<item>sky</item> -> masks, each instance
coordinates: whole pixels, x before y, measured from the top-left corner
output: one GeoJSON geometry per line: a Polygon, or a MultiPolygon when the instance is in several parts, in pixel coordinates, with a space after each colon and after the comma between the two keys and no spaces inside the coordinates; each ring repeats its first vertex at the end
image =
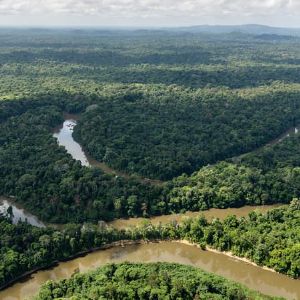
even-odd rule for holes
{"type": "Polygon", "coordinates": [[[150,27],[181,26],[200,25],[204,24],[215,25],[260,24],[273,26],[286,27],[300,27],[300,0],[0,0],[0,26],[73,26],[77,27],[86,26],[103,26],[150,27]]]}

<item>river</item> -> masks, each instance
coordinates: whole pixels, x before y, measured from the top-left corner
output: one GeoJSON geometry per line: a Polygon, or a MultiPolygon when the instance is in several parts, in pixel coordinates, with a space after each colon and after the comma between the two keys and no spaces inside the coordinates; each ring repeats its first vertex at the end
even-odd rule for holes
{"type": "Polygon", "coordinates": [[[74,159],[80,161],[83,166],[95,167],[101,169],[105,173],[116,176],[122,177],[127,179],[132,178],[137,178],[141,181],[145,183],[149,183],[157,185],[164,184],[161,181],[152,179],[145,178],[138,176],[132,176],[128,174],[111,168],[106,164],[98,161],[94,159],[84,151],[83,147],[78,143],[74,139],[72,134],[79,118],[78,115],[68,114],[64,114],[65,120],[62,126],[55,128],[53,136],[57,139],[59,145],[64,147],[70,155],[71,154],[74,159]]]}
{"type": "MultiPolygon", "coordinates": [[[[266,294],[284,297],[288,299],[300,299],[300,282],[284,275],[278,274],[233,258],[223,254],[200,250],[199,248],[177,242],[163,242],[159,243],[154,243],[121,247],[116,247],[105,250],[101,250],[67,262],[60,263],[54,268],[42,271],[38,271],[27,279],[17,283],[6,289],[0,292],[0,300],[22,300],[32,296],[37,292],[41,285],[48,280],[56,280],[70,277],[77,270],[84,272],[107,263],[128,261],[133,262],[155,262],[159,261],[180,263],[199,267],[204,270],[223,276],[266,294]]],[[[82,165],[89,166],[99,164],[87,156],[80,145],[73,140],[72,133],[77,120],[75,116],[68,116],[62,127],[58,128],[54,134],[57,139],[59,144],[65,146],[68,152],[76,159],[81,161],[82,165]]],[[[268,206],[252,207],[248,206],[236,209],[213,209],[202,212],[208,219],[215,217],[223,219],[230,214],[234,214],[239,217],[246,216],[251,210],[257,209],[264,212],[275,206],[268,206]]],[[[23,221],[26,218],[30,224],[37,226],[45,226],[36,217],[28,213],[23,209],[17,207],[14,203],[7,199],[2,199],[2,208],[13,205],[14,221],[15,223],[20,217],[23,221]]],[[[165,223],[175,220],[179,222],[186,216],[194,217],[200,213],[188,212],[189,213],[156,217],[151,218],[152,224],[165,223]]],[[[137,219],[119,220],[114,221],[108,224],[117,228],[123,228],[136,225],[142,222],[142,218],[137,219]]],[[[116,171],[109,169],[109,173],[119,176],[116,171]]],[[[287,137],[291,132],[290,130],[285,136],[281,136],[280,139],[287,137]]]]}
{"type": "MultiPolygon", "coordinates": [[[[191,217],[191,218],[196,217],[202,214],[209,220],[211,220],[214,218],[218,218],[221,220],[225,219],[228,215],[235,215],[238,217],[245,217],[252,211],[259,211],[264,213],[271,209],[281,206],[281,204],[276,204],[274,205],[252,206],[246,206],[239,208],[215,209],[210,209],[205,211],[199,212],[188,212],[180,214],[176,214],[157,216],[152,217],[147,219],[141,218],[117,219],[108,223],[108,225],[113,227],[117,229],[125,229],[134,226],[141,225],[143,222],[148,221],[155,225],[162,224],[166,224],[174,221],[181,222],[184,218],[191,217]]],[[[0,214],[1,212],[5,213],[10,205],[12,207],[13,215],[13,223],[16,224],[19,220],[24,221],[26,220],[29,224],[39,227],[45,227],[47,224],[43,222],[36,216],[30,213],[20,205],[15,202],[11,199],[0,197],[0,214]]],[[[53,226],[58,229],[63,229],[63,224],[49,224],[47,225],[53,226]]]]}
{"type": "Polygon", "coordinates": [[[286,276],[260,268],[222,254],[208,251],[204,251],[196,247],[176,242],[162,242],[120,247],[116,247],[105,250],[101,250],[70,261],[61,263],[49,270],[39,271],[23,282],[17,283],[10,287],[0,293],[0,300],[22,300],[27,298],[36,294],[41,285],[48,280],[56,280],[70,277],[76,271],[85,272],[94,269],[107,263],[115,262],[115,263],[127,261],[132,262],[174,262],[198,267],[202,269],[222,276],[243,284],[252,289],[257,290],[265,294],[284,297],[288,299],[300,299],[300,281],[292,279],[286,276]]]}
{"type": "Polygon", "coordinates": [[[67,114],[64,116],[65,120],[62,126],[55,128],[53,136],[57,139],[59,145],[63,146],[72,157],[76,160],[80,161],[83,166],[89,166],[92,164],[91,163],[89,159],[85,153],[80,145],[74,140],[72,135],[74,128],[77,124],[78,116],[76,115],[67,114]]]}
{"type": "Polygon", "coordinates": [[[41,221],[35,216],[27,211],[20,205],[9,199],[2,197],[0,197],[0,213],[6,213],[8,208],[11,206],[13,215],[12,216],[12,220],[14,224],[18,223],[19,220],[24,221],[22,222],[26,221],[30,224],[37,227],[45,227],[45,224],[41,221]]]}
{"type": "Polygon", "coordinates": [[[227,216],[231,215],[235,215],[238,217],[245,217],[252,211],[259,211],[265,214],[269,210],[281,206],[279,203],[274,205],[252,206],[246,206],[239,208],[215,209],[210,209],[205,211],[199,212],[188,212],[181,214],[176,214],[157,216],[152,217],[148,219],[142,218],[117,219],[107,224],[118,229],[125,229],[134,226],[140,225],[146,221],[151,221],[152,224],[157,225],[160,223],[165,224],[175,221],[180,222],[185,218],[189,217],[193,218],[198,216],[202,214],[207,219],[210,221],[214,218],[218,218],[223,221],[227,216]]]}
{"type": "MultiPolygon", "coordinates": [[[[127,179],[134,177],[128,174],[111,168],[106,164],[98,161],[89,156],[80,144],[75,141],[72,135],[75,127],[79,118],[79,115],[69,114],[64,114],[64,122],[60,127],[55,128],[53,136],[57,139],[59,145],[64,147],[70,155],[71,154],[74,159],[80,161],[83,166],[91,166],[96,167],[100,169],[104,172],[111,175],[123,177],[127,179]]],[[[269,142],[265,145],[253,151],[254,152],[264,147],[274,145],[279,143],[283,140],[299,132],[299,127],[292,127],[273,140],[269,142]]],[[[133,176],[136,178],[145,183],[149,183],[157,185],[161,185],[164,183],[162,181],[140,177],[141,176],[133,176]]],[[[241,160],[247,153],[246,153],[230,158],[233,162],[237,162],[241,160]]]]}

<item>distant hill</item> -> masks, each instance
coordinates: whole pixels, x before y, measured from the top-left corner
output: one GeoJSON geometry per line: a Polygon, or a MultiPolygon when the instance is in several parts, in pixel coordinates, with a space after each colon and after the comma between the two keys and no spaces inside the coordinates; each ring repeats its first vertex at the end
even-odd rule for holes
{"type": "Polygon", "coordinates": [[[300,28],[288,28],[272,27],[263,25],[251,24],[246,25],[203,25],[187,27],[173,28],[168,30],[181,31],[195,33],[212,33],[216,34],[229,33],[237,32],[246,34],[261,35],[281,35],[296,36],[300,36],[300,28]]]}
{"type": "MultiPolygon", "coordinates": [[[[183,34],[202,34],[206,36],[213,35],[221,35],[223,34],[231,36],[241,37],[245,35],[251,35],[258,39],[267,40],[281,40],[292,39],[288,37],[295,37],[300,38],[300,28],[287,28],[273,27],[264,25],[252,24],[248,24],[244,25],[201,25],[186,27],[150,27],[146,28],[132,27],[62,27],[52,28],[40,27],[42,28],[34,27],[33,28],[27,27],[23,28],[17,27],[0,27],[0,35],[14,34],[18,33],[23,35],[28,33],[38,35],[46,35],[55,33],[66,34],[74,34],[78,36],[82,35],[97,36],[122,36],[126,35],[133,36],[158,35],[163,35],[168,34],[172,35],[183,34]]],[[[218,40],[221,36],[217,36],[218,40]]]]}

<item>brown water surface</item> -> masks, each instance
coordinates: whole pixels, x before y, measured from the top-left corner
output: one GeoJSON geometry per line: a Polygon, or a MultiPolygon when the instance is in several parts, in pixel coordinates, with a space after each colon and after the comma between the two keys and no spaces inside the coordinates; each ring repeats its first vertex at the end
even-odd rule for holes
{"type": "Polygon", "coordinates": [[[121,247],[117,247],[105,250],[101,250],[73,260],[68,262],[61,263],[52,269],[44,271],[40,271],[33,275],[29,280],[19,283],[17,283],[0,293],[0,300],[20,300],[27,299],[37,293],[41,285],[48,280],[57,280],[70,277],[76,270],[83,272],[94,269],[107,263],[128,261],[131,262],[172,262],[195,266],[207,271],[214,273],[243,284],[252,289],[257,290],[265,294],[284,297],[288,299],[300,299],[300,281],[292,279],[286,276],[257,267],[235,259],[222,254],[201,250],[194,246],[185,245],[178,242],[163,242],[159,243],[154,243],[121,247]]]}
{"type": "Polygon", "coordinates": [[[274,208],[281,206],[279,203],[275,205],[251,206],[246,206],[239,208],[216,209],[212,209],[200,212],[187,212],[183,214],[177,214],[157,216],[149,218],[150,219],[140,218],[118,219],[108,223],[108,225],[115,227],[113,228],[121,229],[130,228],[128,227],[140,225],[144,222],[151,221],[152,224],[157,225],[160,223],[165,224],[175,221],[180,222],[185,218],[189,217],[193,218],[203,214],[208,220],[212,220],[214,218],[218,218],[221,220],[225,219],[228,215],[235,215],[238,217],[245,217],[252,211],[258,211],[264,213],[274,208]]]}

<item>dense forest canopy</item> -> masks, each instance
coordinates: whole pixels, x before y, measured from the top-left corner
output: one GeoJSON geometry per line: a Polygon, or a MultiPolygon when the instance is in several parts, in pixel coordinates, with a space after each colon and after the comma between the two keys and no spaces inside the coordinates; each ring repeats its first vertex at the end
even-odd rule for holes
{"type": "MultiPolygon", "coordinates": [[[[96,168],[82,167],[79,162],[74,161],[64,148],[58,146],[50,131],[63,122],[63,111],[81,113],[81,119],[74,135],[94,157],[129,173],[169,179],[184,172],[191,173],[197,167],[246,152],[264,144],[297,122],[298,106],[298,86],[277,84],[268,87],[235,91],[222,90],[193,90],[177,87],[133,85],[125,86],[119,85],[107,86],[96,93],[86,95],[61,91],[56,93],[36,95],[29,98],[1,102],[0,107],[1,128],[0,141],[0,158],[2,169],[0,176],[1,194],[14,197],[25,206],[44,220],[55,222],[81,222],[85,220],[96,221],[100,219],[108,220],[116,217],[161,214],[186,210],[200,210],[212,207],[225,207],[282,202],[287,202],[300,195],[298,190],[291,187],[297,184],[297,176],[290,176],[286,186],[280,185],[276,177],[265,176],[255,167],[232,165],[242,171],[225,168],[223,162],[211,167],[204,167],[190,177],[181,176],[162,186],[157,186],[141,182],[134,175],[129,179],[111,176],[96,168]],[[105,137],[105,132],[112,137],[104,152],[102,138],[105,137]],[[161,169],[161,174],[157,173],[158,166],[162,161],[165,165],[161,169]],[[182,113],[182,109],[187,110],[188,118],[182,113]],[[142,154],[148,155],[146,164],[142,154]],[[145,142],[144,154],[141,141],[145,142]],[[98,125],[107,122],[108,127],[98,125]],[[153,128],[148,128],[146,124],[152,124],[153,128]],[[256,105],[260,106],[261,110],[256,110],[256,105]],[[113,115],[117,119],[109,121],[113,115]],[[122,130],[121,123],[127,130],[122,130]],[[193,131],[193,138],[188,138],[193,131]],[[204,175],[202,180],[198,174],[204,175]],[[257,188],[261,183],[262,189],[257,188]],[[95,109],[89,110],[92,105],[95,109]]],[[[291,167],[296,169],[298,160],[293,160],[291,167]]]]}
{"type": "Polygon", "coordinates": [[[299,45],[299,38],[271,39],[245,34],[232,34],[216,35],[151,31],[122,32],[108,31],[78,31],[24,30],[16,31],[0,29],[0,36],[1,43],[0,52],[1,97],[9,98],[29,92],[31,95],[36,91],[61,88],[68,89],[69,85],[77,87],[81,92],[89,90],[87,85],[94,89],[104,83],[121,83],[172,84],[183,85],[188,87],[225,86],[232,88],[253,87],[271,83],[276,80],[291,83],[299,83],[299,66],[300,62],[299,45]]]}
{"type": "Polygon", "coordinates": [[[79,124],[75,129],[75,136],[93,157],[108,164],[114,168],[152,178],[167,180],[185,173],[189,174],[203,166],[252,150],[268,142],[296,123],[300,115],[299,99],[300,94],[297,89],[290,89],[279,85],[270,87],[263,92],[259,89],[238,92],[221,89],[183,89],[177,86],[169,87],[149,87],[131,88],[129,93],[122,97],[115,96],[111,99],[101,101],[96,108],[83,114],[79,124]]]}
{"type": "Polygon", "coordinates": [[[282,207],[274,209],[265,214],[257,212],[251,212],[247,218],[238,218],[234,216],[229,216],[223,221],[215,219],[210,222],[201,216],[191,219],[187,219],[182,223],[171,222],[170,224],[153,226],[150,222],[146,222],[141,226],[118,231],[101,223],[97,225],[89,224],[67,224],[60,230],[52,228],[37,228],[26,223],[12,224],[8,218],[0,216],[0,232],[1,236],[0,247],[0,287],[17,277],[32,269],[51,266],[55,261],[65,259],[73,255],[120,240],[128,240],[135,241],[144,240],[148,241],[167,240],[186,240],[198,244],[204,249],[208,246],[223,251],[231,251],[236,255],[247,258],[259,265],[267,266],[279,272],[298,279],[300,275],[300,233],[299,229],[300,207],[299,199],[294,199],[289,207],[282,207]]]}
{"type": "MultiPolygon", "coordinates": [[[[246,32],[207,34],[196,28],[188,31],[158,30],[116,31],[95,29],[85,30],[30,30],[0,29],[0,195],[10,197],[43,220],[54,223],[65,223],[61,230],[50,227],[36,228],[26,223],[13,224],[8,216],[0,216],[0,286],[4,286],[19,276],[36,268],[49,267],[56,261],[66,259],[85,251],[121,240],[187,240],[198,245],[232,253],[295,278],[300,276],[299,200],[300,196],[300,134],[293,133],[281,140],[276,138],[300,124],[300,39],[272,33],[251,34],[251,30],[246,32]],[[215,219],[210,222],[202,216],[177,223],[155,226],[145,221],[143,226],[120,231],[106,226],[101,221],[124,217],[148,216],[209,209],[273,203],[291,203],[264,214],[253,212],[246,219],[230,216],[223,221],[215,219]],[[72,136],[92,158],[126,174],[126,176],[115,176],[96,166],[81,166],[53,136],[53,130],[62,124],[66,113],[76,114],[79,119],[72,136]],[[158,179],[162,181],[159,185],[148,179],[158,179]]],[[[69,280],[45,285],[38,296],[39,300],[73,296],[82,299],[90,296],[111,298],[111,292],[117,297],[145,298],[166,296],[201,299],[265,299],[241,286],[193,268],[166,264],[140,265],[123,264],[107,266],[89,274],[78,274],[69,280]],[[159,275],[155,279],[150,275],[155,270],[159,275]]]]}
{"type": "Polygon", "coordinates": [[[44,220],[52,222],[74,222],[106,220],[118,217],[145,216],[192,210],[268,203],[289,202],[292,198],[300,196],[298,185],[297,137],[233,161],[229,159],[264,145],[298,123],[300,111],[299,59],[299,37],[285,38],[237,33],[217,35],[212,34],[154,31],[52,30],[22,30],[0,29],[0,36],[0,114],[0,161],[1,165],[0,194],[13,197],[44,220]],[[75,128],[74,137],[92,157],[130,175],[129,179],[105,174],[101,169],[82,167],[52,137],[52,129],[62,123],[64,112],[80,114],[79,124],[75,128]],[[139,176],[169,181],[159,186],[139,181],[139,176]]]}
{"type": "Polygon", "coordinates": [[[244,299],[252,300],[257,299],[273,299],[272,297],[268,297],[252,291],[238,284],[233,283],[220,277],[205,272],[192,267],[175,264],[162,263],[150,264],[136,264],[124,263],[116,265],[114,264],[102,267],[93,272],[82,274],[78,274],[68,280],[64,280],[59,282],[49,282],[43,286],[35,300],[51,300],[71,297],[78,300],[91,298],[94,299],[178,299],[209,299],[213,300],[224,299],[229,299],[233,300],[244,299]]]}

